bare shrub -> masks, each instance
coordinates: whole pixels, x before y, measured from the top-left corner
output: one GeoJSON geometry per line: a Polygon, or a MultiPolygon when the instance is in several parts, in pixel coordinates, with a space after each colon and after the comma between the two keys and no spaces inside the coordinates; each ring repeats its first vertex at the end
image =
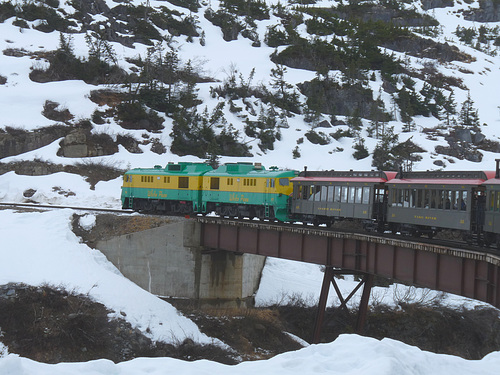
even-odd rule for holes
{"type": "Polygon", "coordinates": [[[73,119],[74,117],[67,108],[62,108],[59,103],[50,101],[51,100],[46,100],[43,109],[42,114],[47,118],[54,121],[63,122],[67,122],[73,119]]]}
{"type": "Polygon", "coordinates": [[[100,181],[108,181],[116,178],[122,175],[125,171],[119,168],[117,162],[102,160],[104,159],[96,160],[85,160],[75,164],[74,168],[78,170],[78,174],[82,175],[87,177],[86,180],[91,186],[89,187],[93,190],[95,189],[95,185],[100,181]]]}

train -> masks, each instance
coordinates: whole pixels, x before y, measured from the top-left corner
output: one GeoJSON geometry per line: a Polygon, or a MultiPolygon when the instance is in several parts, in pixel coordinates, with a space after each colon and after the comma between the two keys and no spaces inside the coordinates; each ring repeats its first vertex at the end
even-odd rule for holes
{"type": "Polygon", "coordinates": [[[205,163],[185,162],[167,164],[165,168],[158,166],[151,168],[136,168],[125,173],[122,188],[122,207],[145,212],[152,212],[166,214],[179,214],[186,215],[215,213],[222,216],[235,217],[246,217],[284,221],[288,221],[289,211],[289,200],[292,189],[291,179],[296,176],[296,172],[289,170],[281,170],[276,167],[271,167],[267,169],[259,163],[252,163],[244,162],[223,164],[216,169],[205,163]]]}
{"type": "Polygon", "coordinates": [[[211,213],[230,218],[245,218],[328,226],[347,220],[359,223],[366,231],[389,232],[416,237],[424,235],[432,238],[441,232],[446,231],[471,243],[500,248],[500,158],[494,171],[331,171],[285,170],[274,167],[267,169],[260,163],[241,162],[224,164],[215,169],[205,163],[190,162],[168,163],[166,167],[136,168],[128,171],[124,174],[121,198],[123,208],[141,212],[171,215],[206,215],[211,213]]]}

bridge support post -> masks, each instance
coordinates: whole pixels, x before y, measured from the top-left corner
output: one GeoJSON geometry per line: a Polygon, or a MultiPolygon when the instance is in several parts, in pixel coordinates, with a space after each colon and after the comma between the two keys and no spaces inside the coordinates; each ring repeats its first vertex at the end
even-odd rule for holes
{"type": "Polygon", "coordinates": [[[332,267],[326,267],[325,269],[318,307],[313,337],[313,343],[319,343],[323,324],[327,301],[330,286],[330,282],[333,286],[341,303],[339,307],[347,310],[347,303],[358,290],[363,286],[364,286],[360,302],[356,327],[356,331],[361,334],[363,332],[367,314],[369,298],[373,282],[373,275],[368,274],[364,274],[362,279],[345,300],[335,280],[335,274],[345,274],[360,275],[360,273],[339,269],[335,269],[332,267]]]}

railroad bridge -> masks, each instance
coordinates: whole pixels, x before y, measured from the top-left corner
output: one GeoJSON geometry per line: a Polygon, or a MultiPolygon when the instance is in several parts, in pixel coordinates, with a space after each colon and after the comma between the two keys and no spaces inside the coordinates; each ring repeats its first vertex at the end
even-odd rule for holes
{"type": "Polygon", "coordinates": [[[168,225],[99,242],[97,246],[120,270],[127,277],[152,293],[162,296],[169,296],[208,301],[240,300],[252,295],[258,287],[260,273],[266,256],[324,265],[325,269],[316,322],[314,341],[318,343],[330,285],[336,289],[342,308],[362,286],[357,326],[358,332],[362,332],[374,276],[380,276],[413,285],[451,293],[483,301],[500,309],[500,253],[496,255],[427,243],[406,237],[389,238],[378,235],[344,232],[318,227],[276,224],[271,222],[245,220],[241,221],[210,217],[197,217],[190,219],[176,218],[168,225]],[[361,276],[361,283],[347,296],[343,297],[334,279],[335,274],[356,274],[361,276]]]}
{"type": "Polygon", "coordinates": [[[374,275],[396,280],[404,283],[451,293],[486,302],[500,309],[500,254],[495,255],[419,242],[417,239],[399,238],[388,238],[376,235],[340,232],[312,227],[293,225],[287,226],[255,221],[230,221],[218,218],[196,218],[201,227],[200,244],[205,248],[268,256],[312,263],[326,266],[319,304],[314,337],[314,341],[318,342],[330,284],[334,286],[341,302],[342,307],[358,289],[363,286],[357,325],[358,331],[362,331],[366,314],[367,306],[374,275]],[[345,299],[336,285],[334,277],[335,273],[363,275],[362,280],[356,289],[345,299]]]}

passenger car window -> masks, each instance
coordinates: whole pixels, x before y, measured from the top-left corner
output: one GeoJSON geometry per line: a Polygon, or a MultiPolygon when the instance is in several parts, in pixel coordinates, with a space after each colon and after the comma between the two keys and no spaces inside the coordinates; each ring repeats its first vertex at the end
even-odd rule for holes
{"type": "Polygon", "coordinates": [[[363,194],[362,203],[365,204],[369,204],[370,198],[370,187],[363,187],[363,194]]]}
{"type": "Polygon", "coordinates": [[[343,203],[347,203],[348,199],[348,187],[346,186],[342,186],[341,202],[343,203]]]}

